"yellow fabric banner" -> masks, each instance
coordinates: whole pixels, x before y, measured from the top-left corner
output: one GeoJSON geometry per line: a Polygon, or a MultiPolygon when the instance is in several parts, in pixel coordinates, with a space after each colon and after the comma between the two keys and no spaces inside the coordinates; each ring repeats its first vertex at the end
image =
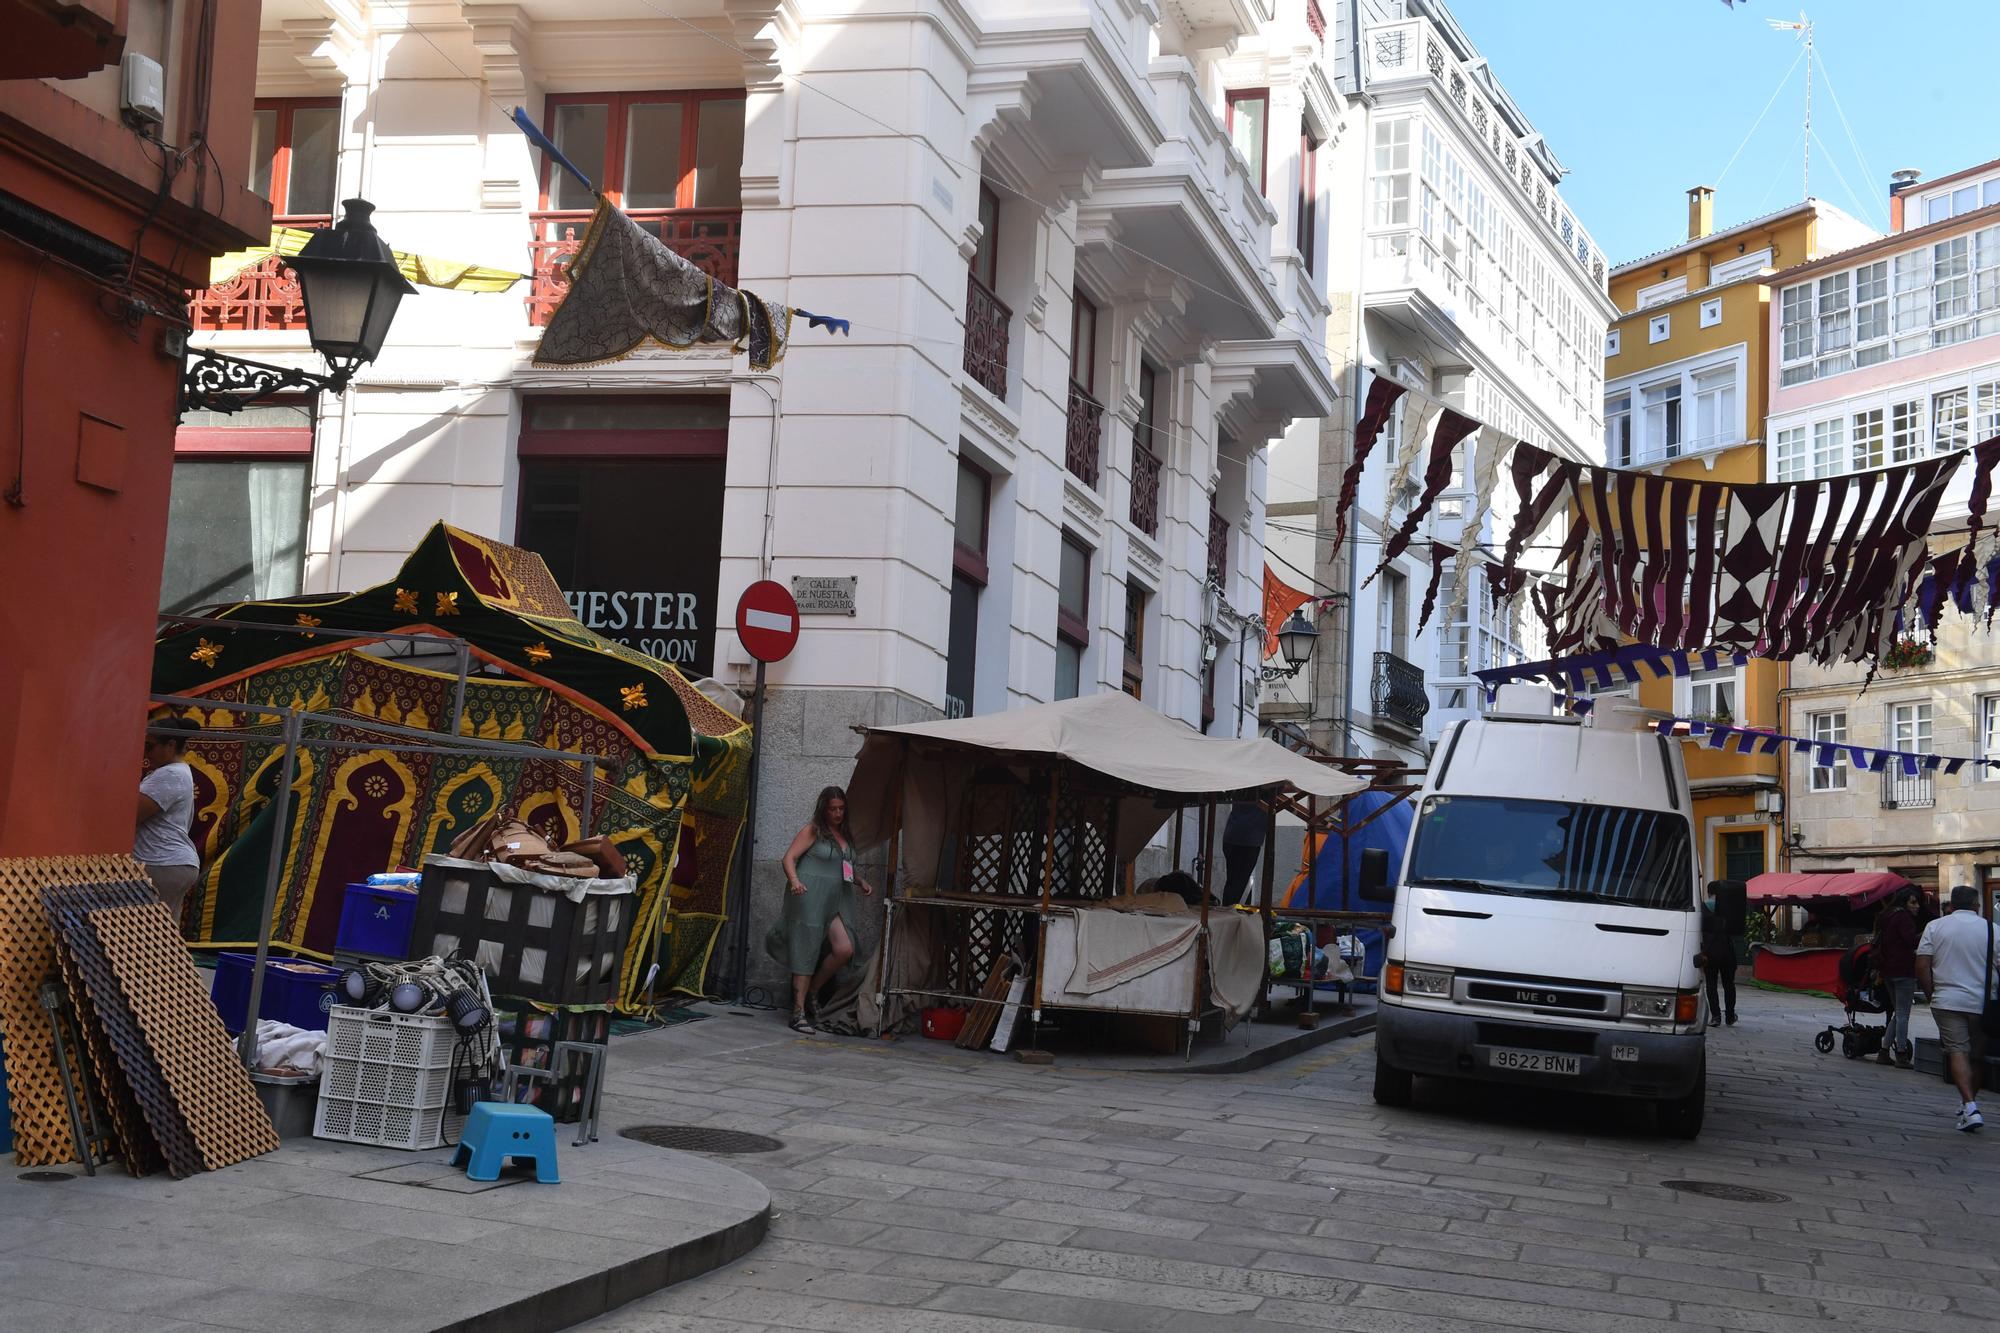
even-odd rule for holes
{"type": "MultiPolygon", "coordinates": [[[[502,292],[526,278],[525,274],[397,251],[394,256],[403,275],[414,284],[452,290],[479,292],[502,292]]],[[[223,283],[276,254],[284,256],[297,255],[313,234],[313,230],[274,226],[270,245],[224,254],[211,262],[210,287],[223,283]]]]}

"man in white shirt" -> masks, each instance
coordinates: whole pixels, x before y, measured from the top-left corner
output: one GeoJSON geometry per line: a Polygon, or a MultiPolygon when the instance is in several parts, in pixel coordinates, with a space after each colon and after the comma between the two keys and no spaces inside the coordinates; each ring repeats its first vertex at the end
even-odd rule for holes
{"type": "MultiPolygon", "coordinates": [[[[141,863],[160,898],[178,922],[187,892],[199,876],[199,856],[190,837],[194,799],[193,773],[184,760],[185,736],[148,733],[144,751],[147,772],[140,782],[133,856],[141,863]]],[[[183,732],[200,730],[191,720],[169,717],[155,725],[183,732]]]]}
{"type": "Polygon", "coordinates": [[[1982,1030],[1982,1017],[2000,971],[2000,953],[1993,924],[1980,916],[1978,890],[1963,885],[1952,888],[1949,913],[1926,926],[1916,948],[1917,985],[1928,995],[1952,1078],[1963,1101],[1956,1128],[1974,1133],[1984,1125],[1976,1098],[1986,1055],[1986,1035],[1982,1030]]]}

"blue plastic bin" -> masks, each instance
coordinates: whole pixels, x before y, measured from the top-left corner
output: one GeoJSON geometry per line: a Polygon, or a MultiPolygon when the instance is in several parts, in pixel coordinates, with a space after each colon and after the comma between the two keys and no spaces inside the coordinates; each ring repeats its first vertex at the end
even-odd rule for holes
{"type": "Polygon", "coordinates": [[[354,883],[347,886],[336,941],[338,953],[369,955],[400,960],[407,959],[418,905],[418,893],[414,887],[354,883]]]}
{"type": "MultiPolygon", "coordinates": [[[[272,957],[268,958],[259,1016],[306,1030],[325,1030],[328,1025],[328,1010],[338,1001],[337,988],[343,970],[311,961],[272,957]]],[[[224,952],[218,956],[211,996],[228,1032],[235,1035],[243,1030],[255,957],[249,953],[224,952]]]]}

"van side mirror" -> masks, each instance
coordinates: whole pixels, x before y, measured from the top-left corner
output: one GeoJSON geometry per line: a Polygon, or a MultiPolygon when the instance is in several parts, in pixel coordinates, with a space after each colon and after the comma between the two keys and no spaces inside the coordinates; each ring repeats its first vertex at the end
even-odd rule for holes
{"type": "Polygon", "coordinates": [[[1360,851],[1357,896],[1364,901],[1375,903],[1394,903],[1394,888],[1389,882],[1388,865],[1388,852],[1381,848],[1365,848],[1360,851]]]}

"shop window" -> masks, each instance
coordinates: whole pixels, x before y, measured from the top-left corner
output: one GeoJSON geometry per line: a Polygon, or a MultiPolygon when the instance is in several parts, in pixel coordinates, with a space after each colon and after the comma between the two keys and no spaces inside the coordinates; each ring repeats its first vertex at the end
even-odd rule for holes
{"type": "Polygon", "coordinates": [[[1145,667],[1145,619],[1148,593],[1144,586],[1135,582],[1128,582],[1126,588],[1124,632],[1124,659],[1123,690],[1134,698],[1142,698],[1145,667]]]}
{"type": "Polygon", "coordinates": [[[991,479],[984,470],[961,458],[958,469],[954,522],[953,572],[950,591],[946,678],[946,712],[948,717],[968,717],[974,710],[979,602],[988,580],[987,550],[991,479]]]}
{"type": "Polygon", "coordinates": [[[1089,548],[1065,532],[1061,542],[1058,588],[1056,664],[1053,697],[1058,700],[1077,697],[1082,691],[1084,654],[1090,640],[1087,618],[1091,553],[1089,548]]]}
{"type": "Polygon", "coordinates": [[[712,674],[729,399],[710,395],[667,398],[599,397],[531,397],[526,401],[519,445],[520,497],[516,543],[542,555],[580,622],[594,631],[697,676],[712,674]]]}
{"type": "Polygon", "coordinates": [[[250,189],[271,202],[275,219],[290,221],[330,220],[335,209],[340,122],[339,99],[257,99],[252,118],[250,189]]]}
{"type": "MultiPolygon", "coordinates": [[[[549,95],[546,116],[558,149],[615,204],[629,211],[676,208],[739,209],[745,99],[741,89],[549,95]]],[[[589,190],[545,159],[541,167],[542,209],[588,211],[596,206],[589,190]]]]}
{"type": "Polygon", "coordinates": [[[1230,90],[1226,96],[1227,128],[1235,145],[1249,166],[1251,179],[1260,193],[1265,193],[1269,99],[1268,88],[1230,90]]]}
{"type": "Polygon", "coordinates": [[[189,411],[176,435],[160,606],[164,612],[186,614],[223,603],[293,596],[301,591],[314,419],[311,400],[283,399],[249,406],[234,414],[189,411]]]}

